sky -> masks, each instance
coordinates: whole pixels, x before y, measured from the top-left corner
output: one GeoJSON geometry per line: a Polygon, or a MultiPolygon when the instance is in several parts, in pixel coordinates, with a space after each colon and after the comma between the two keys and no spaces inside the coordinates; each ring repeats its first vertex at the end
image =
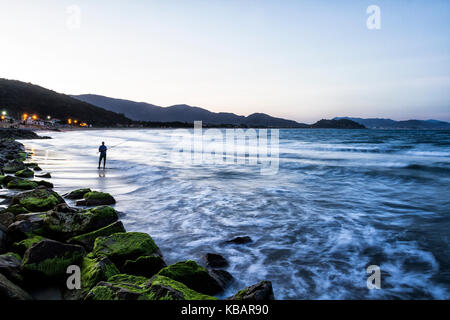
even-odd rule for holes
{"type": "Polygon", "coordinates": [[[304,122],[311,122],[336,116],[381,117],[399,120],[414,119],[438,119],[450,122],[450,0],[390,0],[386,1],[372,0],[309,1],[295,0],[130,0],[126,1],[0,0],[0,77],[30,82],[66,94],[97,94],[166,106],[177,104],[187,104],[218,112],[232,112],[243,115],[259,112],[304,122]],[[368,29],[367,20],[373,15],[366,10],[371,4],[380,8],[380,29],[368,29]]]}

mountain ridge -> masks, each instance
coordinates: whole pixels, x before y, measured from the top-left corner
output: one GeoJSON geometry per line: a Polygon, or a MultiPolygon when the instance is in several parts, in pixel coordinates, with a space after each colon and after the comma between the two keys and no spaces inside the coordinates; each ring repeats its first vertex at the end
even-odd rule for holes
{"type": "Polygon", "coordinates": [[[108,110],[121,113],[133,120],[138,121],[169,122],[178,121],[187,122],[191,122],[200,120],[207,124],[217,125],[222,124],[273,127],[298,128],[307,128],[309,125],[291,120],[275,117],[262,113],[254,113],[247,116],[238,115],[228,112],[213,112],[200,107],[183,104],[179,104],[166,107],[157,106],[149,103],[113,98],[100,95],[89,94],[83,95],[70,95],[72,97],[108,110]]]}
{"type": "Polygon", "coordinates": [[[445,130],[450,129],[450,123],[443,121],[431,119],[425,120],[414,120],[416,119],[398,121],[387,118],[369,118],[347,117],[335,117],[334,120],[340,120],[344,119],[351,120],[372,129],[443,129],[445,130]]]}

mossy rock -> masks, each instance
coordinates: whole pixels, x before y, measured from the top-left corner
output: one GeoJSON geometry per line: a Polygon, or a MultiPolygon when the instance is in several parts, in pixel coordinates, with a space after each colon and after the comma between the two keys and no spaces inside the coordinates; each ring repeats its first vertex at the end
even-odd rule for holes
{"type": "Polygon", "coordinates": [[[0,185],[2,185],[5,178],[5,176],[4,175],[0,175],[0,185]]]}
{"type": "Polygon", "coordinates": [[[14,180],[19,179],[17,177],[9,175],[5,176],[2,177],[4,177],[2,183],[5,186],[10,182],[14,180]]]}
{"type": "Polygon", "coordinates": [[[23,162],[19,160],[15,159],[16,160],[11,160],[6,163],[3,167],[3,171],[6,173],[15,173],[18,171],[25,169],[25,166],[23,162]]]}
{"type": "Polygon", "coordinates": [[[144,277],[135,276],[124,274],[117,274],[110,278],[105,282],[103,281],[93,288],[86,297],[86,300],[185,300],[215,300],[217,298],[201,294],[187,287],[183,284],[168,278],[161,276],[156,276],[149,280],[144,277]]]}
{"type": "Polygon", "coordinates": [[[153,300],[213,300],[217,300],[217,298],[209,295],[202,294],[191,289],[182,283],[161,275],[156,275],[151,279],[149,284],[146,285],[149,287],[149,297],[153,300]]]}
{"type": "Polygon", "coordinates": [[[42,168],[41,168],[37,165],[33,167],[33,170],[36,171],[42,171],[42,168]]]}
{"type": "Polygon", "coordinates": [[[74,190],[62,196],[68,199],[75,200],[82,199],[85,193],[91,192],[91,189],[87,188],[84,188],[80,189],[74,190]]]}
{"type": "Polygon", "coordinates": [[[216,279],[211,276],[206,269],[198,265],[195,261],[189,260],[186,261],[178,262],[160,270],[158,274],[167,277],[185,284],[185,285],[194,290],[203,293],[211,295],[216,294],[224,290],[223,288],[216,279]]]}
{"type": "Polygon", "coordinates": [[[93,288],[97,283],[101,281],[105,281],[111,277],[121,272],[117,268],[108,258],[104,257],[98,258],[94,258],[84,257],[81,266],[81,281],[83,293],[87,294],[89,290],[93,288]]]}
{"type": "Polygon", "coordinates": [[[34,244],[40,242],[40,241],[45,239],[45,238],[39,235],[30,234],[30,237],[21,241],[13,243],[12,248],[13,251],[21,255],[22,256],[28,248],[29,248],[34,244]]]}
{"type": "Polygon", "coordinates": [[[27,159],[27,153],[25,152],[18,152],[18,160],[23,161],[27,159]]]}
{"type": "Polygon", "coordinates": [[[17,171],[15,174],[15,176],[25,178],[30,178],[34,177],[34,172],[28,168],[25,168],[25,169],[17,171]]]}
{"type": "Polygon", "coordinates": [[[134,260],[127,260],[122,268],[124,273],[129,274],[147,277],[150,278],[158,272],[163,268],[167,266],[161,256],[157,255],[153,255],[149,256],[141,256],[134,260]]]}
{"type": "Polygon", "coordinates": [[[6,186],[9,189],[29,190],[30,190],[34,189],[38,187],[38,183],[25,179],[16,178],[8,183],[6,186]]]}
{"type": "Polygon", "coordinates": [[[64,203],[64,200],[55,192],[51,190],[44,187],[38,187],[37,189],[30,191],[24,192],[14,196],[12,199],[12,204],[18,204],[32,212],[42,212],[47,211],[52,209],[59,204],[64,203]]]}
{"type": "Polygon", "coordinates": [[[23,164],[25,165],[25,166],[29,168],[33,168],[39,165],[37,164],[39,163],[31,162],[27,162],[23,164]]]}
{"type": "Polygon", "coordinates": [[[108,193],[101,192],[95,191],[91,191],[89,192],[88,192],[83,195],[83,199],[77,201],[75,205],[82,206],[91,206],[108,205],[115,204],[116,202],[114,198],[108,193]]]}
{"type": "Polygon", "coordinates": [[[5,208],[5,212],[10,212],[14,214],[14,215],[25,214],[30,212],[25,208],[18,204],[13,204],[15,205],[10,205],[6,210],[5,208]]]}
{"type": "Polygon", "coordinates": [[[95,240],[93,253],[98,256],[107,256],[120,270],[127,260],[134,260],[141,256],[150,256],[154,254],[161,256],[160,250],[151,237],[147,233],[133,232],[129,232],[127,233],[118,233],[105,237],[99,237],[95,240]]]}
{"type": "MultiPolygon", "coordinates": [[[[102,207],[97,207],[87,210],[80,211],[76,210],[65,210],[61,211],[57,208],[48,212],[44,220],[44,226],[50,234],[52,234],[59,238],[66,239],[88,233],[108,226],[117,221],[118,217],[117,212],[112,207],[106,206],[100,206],[102,207]]],[[[117,228],[119,232],[124,230],[117,228]]],[[[103,235],[108,235],[112,233],[106,234],[103,235]]]]}
{"type": "Polygon", "coordinates": [[[43,180],[39,180],[41,181],[34,181],[38,184],[37,185],[52,189],[54,187],[53,183],[43,180]]]}
{"type": "Polygon", "coordinates": [[[22,269],[29,277],[29,279],[35,279],[34,276],[54,279],[65,279],[67,267],[70,265],[75,265],[80,263],[85,254],[85,250],[81,246],[65,244],[57,241],[46,239],[34,244],[29,248],[25,252],[22,263],[22,269]]]}
{"type": "Polygon", "coordinates": [[[22,283],[23,279],[20,273],[21,273],[20,267],[22,260],[21,256],[16,253],[11,252],[7,252],[7,253],[0,255],[0,274],[2,274],[12,281],[16,283],[22,283]]]}
{"type": "Polygon", "coordinates": [[[234,295],[225,300],[238,300],[257,301],[274,300],[274,295],[271,281],[262,281],[256,284],[239,291],[234,295]]]}
{"type": "Polygon", "coordinates": [[[95,239],[101,236],[107,236],[111,235],[115,233],[122,233],[126,231],[121,221],[117,221],[107,226],[88,233],[82,234],[78,236],[73,237],[67,242],[82,245],[87,251],[92,251],[94,247],[95,239]]]}

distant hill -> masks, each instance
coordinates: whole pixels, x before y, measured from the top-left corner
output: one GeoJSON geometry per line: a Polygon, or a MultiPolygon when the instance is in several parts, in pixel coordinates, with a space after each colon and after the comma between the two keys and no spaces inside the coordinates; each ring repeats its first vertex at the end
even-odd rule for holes
{"type": "Polygon", "coordinates": [[[311,125],[311,128],[325,128],[346,129],[364,129],[367,128],[363,125],[354,121],[347,119],[333,119],[331,120],[323,119],[311,125]]]}
{"type": "Polygon", "coordinates": [[[450,123],[442,121],[436,120],[414,120],[396,121],[391,119],[377,118],[370,118],[366,119],[362,118],[342,117],[336,117],[335,120],[346,119],[354,121],[360,124],[364,125],[368,128],[391,129],[450,129],[450,123]]]}
{"type": "Polygon", "coordinates": [[[285,119],[273,117],[262,113],[255,113],[248,116],[242,116],[231,113],[220,112],[218,113],[212,112],[202,108],[183,104],[166,107],[162,107],[147,103],[113,98],[98,95],[88,94],[83,95],[72,95],[72,97],[108,110],[123,114],[133,120],[140,121],[165,122],[191,122],[201,120],[206,124],[219,125],[224,124],[254,126],[276,127],[289,128],[306,128],[308,125],[285,119]]]}
{"type": "Polygon", "coordinates": [[[64,121],[69,118],[76,119],[94,125],[102,125],[109,126],[117,124],[126,124],[132,122],[123,115],[112,112],[82,101],[73,98],[67,95],[61,94],[32,84],[14,80],[0,79],[0,107],[7,110],[10,115],[14,117],[19,117],[24,113],[33,114],[37,114],[40,118],[44,118],[49,115],[53,118],[56,118],[64,121]]]}

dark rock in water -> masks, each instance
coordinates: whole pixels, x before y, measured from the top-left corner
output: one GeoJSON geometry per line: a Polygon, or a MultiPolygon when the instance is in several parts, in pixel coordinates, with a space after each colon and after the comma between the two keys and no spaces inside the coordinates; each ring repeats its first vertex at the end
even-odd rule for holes
{"type": "Polygon", "coordinates": [[[52,189],[54,187],[53,183],[43,180],[39,180],[41,181],[36,181],[36,182],[39,186],[43,186],[47,188],[52,189]]]}
{"type": "Polygon", "coordinates": [[[7,208],[6,207],[5,212],[10,212],[16,215],[21,214],[27,213],[31,212],[29,211],[20,205],[18,204],[12,204],[7,208]]]}
{"type": "Polygon", "coordinates": [[[214,268],[218,268],[227,267],[228,265],[228,261],[222,256],[218,254],[211,253],[207,253],[204,257],[204,261],[205,260],[208,267],[214,268]]]}
{"type": "Polygon", "coordinates": [[[47,239],[34,244],[26,251],[23,258],[22,267],[23,271],[30,275],[30,279],[32,279],[31,275],[41,276],[46,278],[59,279],[64,279],[66,275],[67,266],[80,263],[85,253],[83,247],[76,245],[65,244],[57,241],[47,239]]]}
{"type": "Polygon", "coordinates": [[[157,273],[163,268],[167,266],[163,259],[159,255],[155,254],[150,256],[141,256],[134,260],[127,260],[124,265],[122,269],[123,273],[130,274],[150,278],[157,273]]]}
{"type": "Polygon", "coordinates": [[[252,242],[252,240],[249,236],[246,236],[242,237],[236,237],[231,240],[226,241],[226,243],[233,244],[246,244],[252,242]]]}
{"type": "Polygon", "coordinates": [[[2,274],[8,278],[8,279],[17,284],[19,284],[22,282],[22,278],[20,274],[21,261],[21,257],[19,255],[10,252],[0,255],[0,274],[2,274]]]}
{"type": "Polygon", "coordinates": [[[47,172],[47,173],[40,174],[36,174],[35,177],[38,178],[51,178],[51,174],[47,172]]]}
{"type": "Polygon", "coordinates": [[[7,227],[14,222],[15,222],[15,216],[13,213],[9,212],[2,212],[4,213],[0,213],[0,224],[6,227],[7,227]]]}
{"type": "Polygon", "coordinates": [[[0,273],[0,299],[11,300],[32,300],[32,297],[26,292],[21,288],[13,283],[0,273]]]}
{"type": "Polygon", "coordinates": [[[42,171],[42,169],[37,165],[33,167],[33,170],[36,171],[42,171]]]}
{"type": "Polygon", "coordinates": [[[76,205],[79,206],[91,206],[108,205],[115,204],[116,202],[114,198],[108,193],[99,192],[95,191],[92,191],[85,194],[84,193],[83,199],[76,201],[76,205]]]}
{"type": "Polygon", "coordinates": [[[163,269],[157,274],[159,275],[167,277],[182,283],[196,291],[202,293],[213,295],[223,291],[223,288],[217,280],[210,275],[206,269],[198,265],[195,261],[187,260],[188,261],[178,262],[163,269]]]}
{"type": "Polygon", "coordinates": [[[269,281],[261,281],[260,283],[250,286],[245,289],[241,290],[237,293],[231,297],[230,297],[225,300],[240,300],[257,301],[270,300],[274,300],[274,296],[273,292],[272,283],[269,281]]]}
{"type": "Polygon", "coordinates": [[[88,233],[82,234],[78,236],[73,237],[68,240],[68,244],[69,243],[81,245],[88,251],[92,251],[94,247],[95,239],[101,236],[107,236],[111,235],[115,233],[122,233],[126,231],[121,221],[117,221],[113,223],[104,227],[88,233]]]}
{"type": "Polygon", "coordinates": [[[220,287],[225,288],[229,286],[233,281],[233,276],[228,272],[224,270],[218,269],[211,269],[213,270],[209,270],[210,275],[217,280],[217,282],[222,286],[220,287]]]}
{"type": "Polygon", "coordinates": [[[19,179],[13,176],[4,176],[4,178],[2,180],[2,184],[6,186],[7,186],[7,184],[14,180],[15,180],[19,179]]]}
{"type": "Polygon", "coordinates": [[[79,189],[75,190],[63,195],[65,198],[73,200],[83,199],[84,195],[89,192],[91,192],[91,189],[87,188],[82,188],[84,189],[79,189]]]}

